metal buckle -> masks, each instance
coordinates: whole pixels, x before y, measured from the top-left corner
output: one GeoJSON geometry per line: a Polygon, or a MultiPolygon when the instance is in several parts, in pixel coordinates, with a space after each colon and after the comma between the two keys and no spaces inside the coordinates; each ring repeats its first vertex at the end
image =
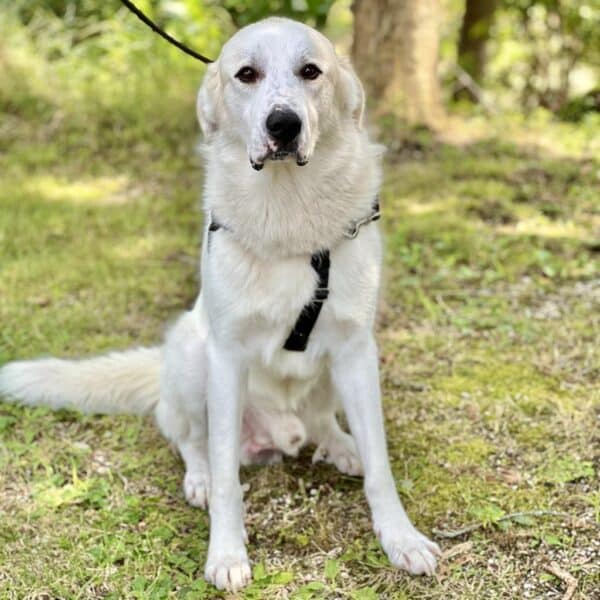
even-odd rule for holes
{"type": "Polygon", "coordinates": [[[323,302],[328,298],[329,294],[329,288],[325,287],[318,287],[315,289],[314,298],[313,302],[323,302]]]}
{"type": "Polygon", "coordinates": [[[367,216],[354,222],[350,228],[344,232],[344,236],[349,239],[353,239],[357,237],[359,231],[362,226],[379,219],[381,215],[379,210],[375,210],[374,212],[367,216]]]}

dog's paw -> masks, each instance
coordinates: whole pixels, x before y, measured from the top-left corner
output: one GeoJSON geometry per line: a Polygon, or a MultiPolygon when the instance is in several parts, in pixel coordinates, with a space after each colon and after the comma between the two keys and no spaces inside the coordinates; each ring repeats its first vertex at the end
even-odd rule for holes
{"type": "Polygon", "coordinates": [[[437,558],[442,554],[438,545],[430,540],[412,526],[409,528],[404,527],[393,530],[376,529],[377,536],[391,563],[397,567],[405,570],[414,575],[427,575],[432,576],[435,572],[437,565],[437,558]]]}
{"type": "Polygon", "coordinates": [[[352,436],[344,432],[339,433],[323,442],[321,442],[315,451],[312,458],[312,463],[323,462],[335,465],[338,470],[342,473],[353,476],[359,476],[363,474],[362,466],[357,452],[356,445],[352,436]]]}
{"type": "Polygon", "coordinates": [[[251,579],[251,572],[250,565],[245,550],[235,555],[230,555],[220,556],[215,559],[208,559],[205,569],[205,579],[219,589],[233,592],[237,592],[250,583],[251,579]]]}
{"type": "Polygon", "coordinates": [[[271,419],[270,428],[270,432],[276,448],[289,456],[296,457],[301,449],[306,443],[307,439],[307,435],[305,427],[301,420],[296,416],[292,414],[284,414],[275,419],[271,419]]]}
{"type": "Polygon", "coordinates": [[[209,477],[207,473],[201,472],[188,472],[185,473],[183,486],[184,490],[184,494],[187,501],[191,506],[207,509],[210,492],[209,477]]]}

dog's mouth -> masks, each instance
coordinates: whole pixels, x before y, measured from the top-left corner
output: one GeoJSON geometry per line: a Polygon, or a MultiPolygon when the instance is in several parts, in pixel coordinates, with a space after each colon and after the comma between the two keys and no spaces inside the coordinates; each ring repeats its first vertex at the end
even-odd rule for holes
{"type": "Polygon", "coordinates": [[[297,146],[274,150],[269,149],[269,151],[262,157],[256,160],[250,159],[251,165],[254,170],[259,171],[264,167],[265,162],[269,160],[274,161],[284,161],[289,159],[294,160],[298,166],[303,166],[307,164],[308,158],[299,153],[297,146]]]}

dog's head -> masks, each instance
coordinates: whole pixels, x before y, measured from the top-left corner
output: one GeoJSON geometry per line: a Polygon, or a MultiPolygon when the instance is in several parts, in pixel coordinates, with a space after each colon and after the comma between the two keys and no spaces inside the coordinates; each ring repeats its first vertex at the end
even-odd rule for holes
{"type": "Polygon", "coordinates": [[[217,62],[209,66],[198,96],[198,117],[205,136],[225,135],[230,140],[245,145],[251,165],[257,170],[261,169],[266,161],[291,159],[301,166],[309,161],[320,138],[337,126],[361,127],[364,99],[363,89],[349,62],[337,56],[333,45],[322,35],[312,28],[288,19],[270,18],[241,29],[224,46],[217,62]]]}

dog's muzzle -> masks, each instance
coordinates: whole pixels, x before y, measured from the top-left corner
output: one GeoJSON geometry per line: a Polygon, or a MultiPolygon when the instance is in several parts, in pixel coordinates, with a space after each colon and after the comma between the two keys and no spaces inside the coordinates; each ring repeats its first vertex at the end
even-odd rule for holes
{"type": "Polygon", "coordinates": [[[264,165],[264,161],[268,159],[275,160],[283,160],[288,157],[293,156],[299,166],[305,165],[308,161],[298,155],[298,139],[302,126],[302,122],[299,116],[291,110],[278,108],[271,111],[266,120],[266,130],[269,136],[270,141],[269,146],[269,151],[260,162],[252,161],[252,167],[256,170],[261,170],[264,165]]]}

